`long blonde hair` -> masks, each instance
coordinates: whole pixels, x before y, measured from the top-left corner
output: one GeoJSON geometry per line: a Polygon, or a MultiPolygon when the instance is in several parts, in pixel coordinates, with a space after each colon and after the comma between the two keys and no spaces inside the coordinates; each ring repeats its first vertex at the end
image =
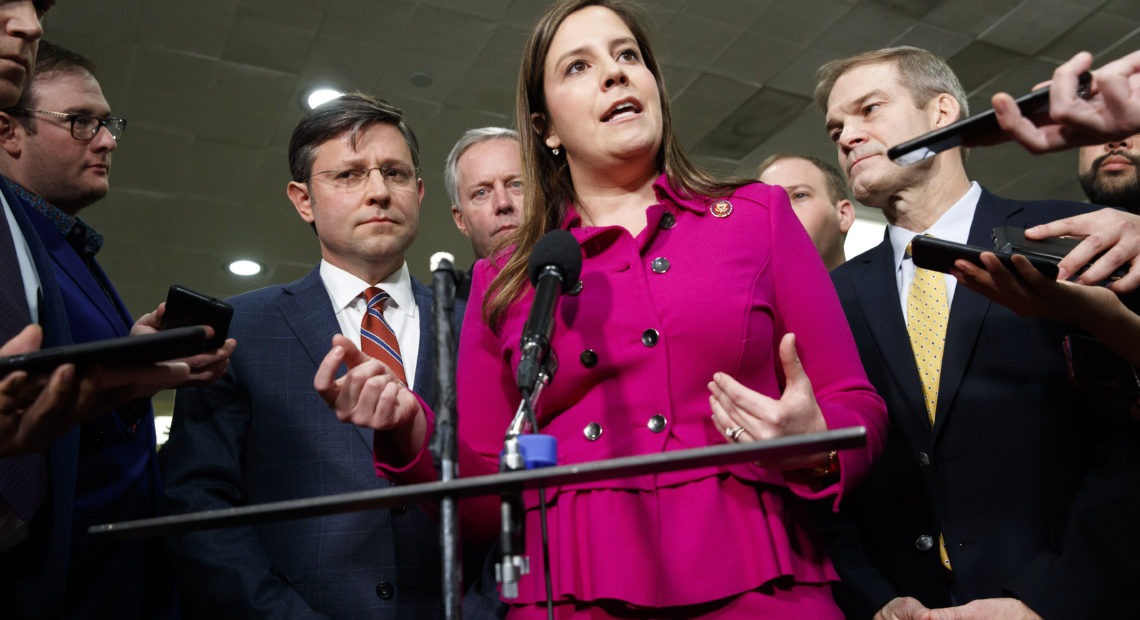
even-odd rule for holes
{"type": "Polygon", "coordinates": [[[671,185],[682,195],[720,197],[751,181],[718,179],[692,163],[682,150],[673,131],[669,101],[658,62],[646,35],[640,10],[626,0],[562,0],[552,5],[538,21],[524,47],[516,94],[516,120],[520,135],[526,178],[524,193],[524,222],[510,240],[516,247],[500,273],[492,281],[483,305],[484,320],[493,327],[499,324],[507,307],[522,294],[527,284],[527,262],[535,245],[546,233],[559,227],[566,215],[566,203],[577,201],[566,158],[552,154],[544,144],[543,133],[547,112],[544,92],[545,62],[552,40],[563,21],[570,15],[588,6],[600,6],[613,11],[629,28],[640,50],[644,63],[654,77],[660,93],[663,128],[662,145],[657,154],[656,170],[665,172],[671,185]]]}

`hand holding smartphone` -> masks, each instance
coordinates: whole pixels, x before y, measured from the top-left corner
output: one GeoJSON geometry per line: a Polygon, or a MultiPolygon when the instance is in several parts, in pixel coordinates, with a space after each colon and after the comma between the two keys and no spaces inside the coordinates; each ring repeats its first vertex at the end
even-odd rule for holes
{"type": "MultiPolygon", "coordinates": [[[[948,274],[958,259],[963,259],[985,269],[980,257],[982,252],[993,252],[1005,267],[1016,274],[1016,270],[1012,260],[1012,253],[1021,253],[952,242],[925,235],[917,235],[910,244],[912,258],[916,266],[948,274]]],[[[1033,255],[1025,256],[1037,270],[1050,279],[1055,279],[1058,274],[1058,264],[1060,257],[1051,259],[1033,255]]]]}
{"type": "Polygon", "coordinates": [[[222,346],[226,339],[234,308],[227,303],[179,285],[173,285],[169,289],[162,321],[162,330],[195,325],[207,325],[213,328],[215,335],[206,342],[207,349],[215,349],[222,346]]]}
{"type": "MultiPolygon", "coordinates": [[[[946,150],[960,146],[983,146],[1000,143],[1010,139],[998,124],[995,112],[992,108],[985,111],[892,147],[887,152],[889,158],[902,166],[911,165],[946,150]]],[[[1023,115],[1031,120],[1045,118],[1049,112],[1049,87],[1047,86],[1014,100],[1023,115]]],[[[1078,96],[1088,98],[1092,75],[1086,71],[1079,77],[1078,96]]]]}

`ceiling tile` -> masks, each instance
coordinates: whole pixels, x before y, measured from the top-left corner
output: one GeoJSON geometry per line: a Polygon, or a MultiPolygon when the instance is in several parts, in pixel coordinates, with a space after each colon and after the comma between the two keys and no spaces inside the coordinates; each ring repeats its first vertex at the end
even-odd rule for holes
{"type": "Polygon", "coordinates": [[[889,46],[913,46],[927,50],[943,58],[948,58],[958,53],[972,42],[971,38],[934,26],[925,23],[919,22],[891,42],[889,46]]]}
{"type": "Polygon", "coordinates": [[[236,14],[236,9],[230,3],[219,0],[204,2],[184,2],[180,0],[155,0],[145,5],[140,20],[141,26],[135,35],[144,46],[163,47],[215,57],[220,57],[226,45],[236,14]]]}
{"type": "Polygon", "coordinates": [[[1021,2],[1023,0],[955,0],[951,2],[942,2],[928,12],[923,19],[932,24],[972,37],[979,35],[988,30],[1021,2]]]}
{"type": "Polygon", "coordinates": [[[1083,20],[1090,12],[1090,8],[1078,6],[1069,0],[1028,0],[1013,9],[1001,20],[980,36],[982,41],[1025,54],[1034,54],[1059,37],[1077,23],[1083,20]]]}
{"type": "Polygon", "coordinates": [[[1140,3],[1136,6],[1137,12],[1131,19],[1105,13],[1094,14],[1073,27],[1040,51],[1038,55],[1062,62],[1067,60],[1080,51],[1091,51],[1097,58],[1107,48],[1140,28],[1140,3]]]}
{"type": "Polygon", "coordinates": [[[659,40],[655,42],[654,48],[662,59],[672,64],[699,69],[706,69],[740,36],[740,32],[722,22],[698,16],[680,14],[664,26],[659,40]]]}
{"type": "Polygon", "coordinates": [[[844,57],[887,46],[893,39],[916,23],[914,19],[873,5],[857,5],[847,12],[843,19],[834,23],[819,37],[813,43],[813,47],[833,54],[838,57],[844,57]]]}
{"type": "MultiPolygon", "coordinates": [[[[332,37],[340,37],[348,41],[357,41],[371,44],[373,51],[380,47],[377,43],[382,42],[384,48],[390,48],[393,42],[400,40],[419,3],[406,0],[385,0],[381,2],[374,0],[337,0],[330,4],[320,28],[320,35],[332,37]]],[[[371,60],[368,55],[360,58],[371,60]]]]}
{"type": "Polygon", "coordinates": [[[1008,70],[1024,59],[1023,55],[982,42],[974,42],[947,60],[955,72],[967,93],[971,93],[976,89],[988,83],[996,76],[1008,70]]]}
{"type": "Polygon", "coordinates": [[[306,62],[308,53],[316,34],[315,26],[311,24],[304,27],[275,22],[260,15],[252,15],[243,11],[235,21],[233,33],[223,51],[222,58],[227,61],[265,68],[280,72],[297,73],[306,62]]]}
{"type": "Polygon", "coordinates": [[[727,116],[696,145],[694,153],[738,160],[754,150],[757,146],[784,127],[788,121],[797,116],[810,102],[808,98],[764,87],[727,116]]]}

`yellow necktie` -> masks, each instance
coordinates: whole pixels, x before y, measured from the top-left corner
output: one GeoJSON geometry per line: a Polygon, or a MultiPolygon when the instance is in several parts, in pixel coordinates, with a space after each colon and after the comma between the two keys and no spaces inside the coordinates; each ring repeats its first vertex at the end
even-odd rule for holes
{"type": "MultiPolygon", "coordinates": [[[[930,423],[934,425],[948,316],[948,306],[944,276],[938,272],[916,267],[915,276],[907,295],[908,333],[922,384],[925,405],[930,423]]],[[[940,533],[939,538],[939,550],[940,558],[946,568],[952,570],[944,539],[940,533]]]]}
{"type": "Polygon", "coordinates": [[[948,317],[948,306],[944,277],[941,273],[916,267],[914,279],[909,288],[907,299],[908,323],[907,327],[912,349],[920,376],[928,418],[933,426],[937,403],[939,383],[948,317]]]}

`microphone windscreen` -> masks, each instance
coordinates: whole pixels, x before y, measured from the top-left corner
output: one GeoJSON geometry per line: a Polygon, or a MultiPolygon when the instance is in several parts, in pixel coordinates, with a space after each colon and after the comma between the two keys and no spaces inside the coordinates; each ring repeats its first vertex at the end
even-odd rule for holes
{"type": "Polygon", "coordinates": [[[557,229],[549,232],[536,244],[528,262],[528,274],[532,284],[536,286],[540,275],[547,266],[553,266],[559,269],[563,275],[562,289],[564,293],[569,291],[577,282],[581,273],[582,261],[580,246],[572,234],[565,230],[557,229]]]}
{"type": "Polygon", "coordinates": [[[455,258],[453,254],[443,251],[432,253],[430,260],[430,271],[434,272],[439,269],[441,261],[446,260],[449,262],[451,267],[454,268],[455,258]]]}

